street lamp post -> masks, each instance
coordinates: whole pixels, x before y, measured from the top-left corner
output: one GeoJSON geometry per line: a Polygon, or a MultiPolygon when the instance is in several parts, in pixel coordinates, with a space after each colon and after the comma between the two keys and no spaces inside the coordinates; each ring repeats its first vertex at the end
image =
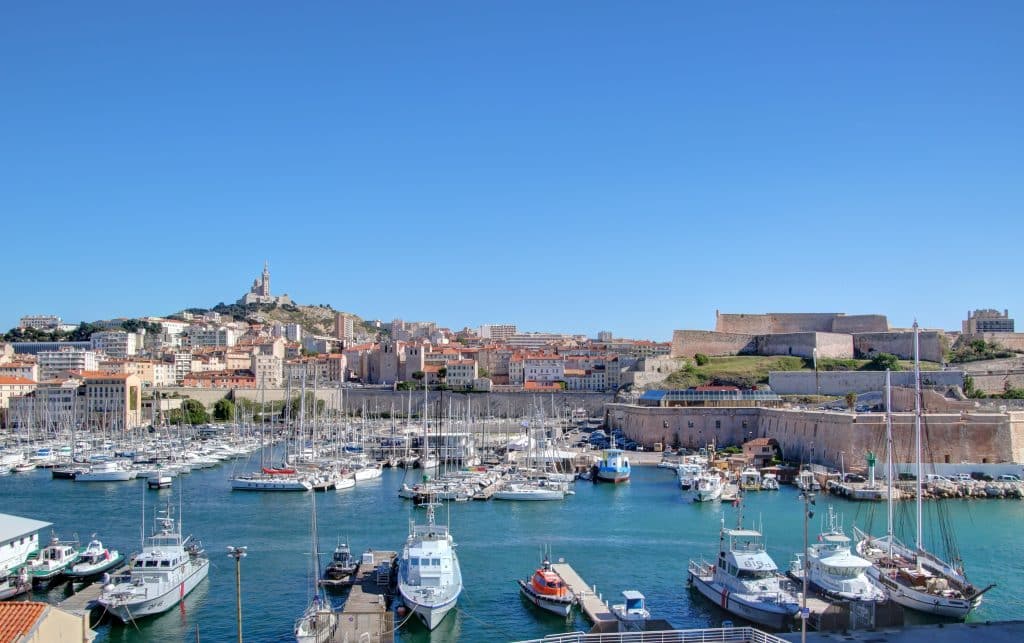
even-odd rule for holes
{"type": "Polygon", "coordinates": [[[242,622],[242,609],[241,596],[240,573],[240,563],[242,558],[246,557],[247,553],[247,546],[236,547],[232,546],[227,546],[227,555],[235,559],[236,567],[236,601],[237,623],[237,637],[238,643],[242,643],[243,639],[242,622]]]}
{"type": "Polygon", "coordinates": [[[808,580],[809,573],[808,556],[809,551],[808,532],[808,525],[809,519],[813,517],[814,495],[808,488],[799,495],[804,503],[804,520],[803,527],[804,547],[802,571],[801,618],[801,643],[806,643],[806,624],[808,615],[807,604],[808,580]]]}

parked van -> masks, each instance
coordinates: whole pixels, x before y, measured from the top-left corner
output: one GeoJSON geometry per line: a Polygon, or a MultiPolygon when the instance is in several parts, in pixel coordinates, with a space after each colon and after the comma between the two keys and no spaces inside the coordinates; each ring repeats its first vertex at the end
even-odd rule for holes
{"type": "Polygon", "coordinates": [[[998,481],[1021,481],[1021,477],[1017,475],[1013,474],[1002,474],[996,477],[998,481]]]}
{"type": "Polygon", "coordinates": [[[951,482],[953,481],[944,476],[936,474],[925,474],[925,482],[951,482]]]}

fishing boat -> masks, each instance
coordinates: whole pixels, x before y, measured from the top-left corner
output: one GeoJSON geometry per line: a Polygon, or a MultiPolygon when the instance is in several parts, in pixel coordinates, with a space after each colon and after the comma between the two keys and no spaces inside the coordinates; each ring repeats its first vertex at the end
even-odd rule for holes
{"type": "Polygon", "coordinates": [[[806,565],[802,553],[797,555],[791,567],[791,577],[801,581],[804,573],[808,574],[808,582],[817,589],[832,597],[844,600],[870,602],[880,602],[886,600],[886,593],[873,583],[866,572],[873,566],[871,562],[851,552],[851,539],[844,533],[841,522],[833,507],[829,506],[827,516],[822,519],[827,521],[818,537],[818,542],[808,546],[806,565]]]}
{"type": "Polygon", "coordinates": [[[323,579],[323,585],[337,585],[350,583],[353,576],[357,573],[360,566],[360,560],[352,556],[350,548],[347,543],[339,543],[334,550],[331,561],[324,570],[323,579]]]}
{"type": "Polygon", "coordinates": [[[616,483],[629,481],[631,469],[628,457],[623,450],[615,448],[610,448],[603,451],[600,459],[597,464],[596,478],[599,480],[616,483]]]}
{"type": "Polygon", "coordinates": [[[75,579],[84,579],[96,577],[119,567],[125,563],[125,556],[117,550],[111,550],[105,547],[102,542],[94,537],[81,553],[80,559],[66,571],[67,577],[75,579]]]}
{"type": "Polygon", "coordinates": [[[685,461],[677,467],[677,473],[679,480],[680,488],[686,492],[691,489],[696,479],[704,470],[704,465],[696,462],[689,461],[685,461]]]}
{"type": "Polygon", "coordinates": [[[295,622],[294,633],[297,643],[326,643],[332,639],[338,623],[338,615],[333,609],[319,582],[320,575],[319,568],[319,552],[316,511],[316,494],[312,494],[311,524],[312,550],[312,582],[310,586],[312,596],[309,604],[301,617],[295,622]]]}
{"type": "Polygon", "coordinates": [[[796,486],[802,491],[807,491],[816,493],[821,491],[821,486],[814,474],[810,469],[808,465],[804,465],[802,469],[799,472],[796,481],[796,486]]]}
{"type": "Polygon", "coordinates": [[[757,491],[762,489],[762,476],[759,470],[753,467],[746,467],[741,472],[739,478],[739,486],[742,491],[757,491]]]}
{"type": "Polygon", "coordinates": [[[398,590],[405,608],[415,614],[429,630],[433,630],[455,606],[463,587],[460,566],[455,550],[455,544],[447,526],[435,524],[435,503],[426,503],[427,515],[427,525],[417,524],[410,519],[410,531],[399,560],[398,590]]]}
{"type": "Polygon", "coordinates": [[[557,572],[553,570],[547,557],[545,557],[530,579],[516,579],[522,595],[536,606],[564,617],[568,616],[577,600],[574,594],[557,572]]]}
{"type": "Polygon", "coordinates": [[[688,567],[688,583],[711,601],[727,611],[752,622],[778,630],[788,629],[799,609],[799,601],[788,580],[780,574],[776,565],[765,549],[761,531],[743,528],[741,517],[735,529],[726,528],[723,523],[720,532],[719,553],[715,563],[691,560],[688,567]]]}
{"type": "Polygon", "coordinates": [[[721,476],[716,470],[708,470],[701,473],[696,479],[692,488],[693,500],[696,502],[707,502],[717,500],[721,498],[725,486],[721,476]]]}
{"type": "Polygon", "coordinates": [[[6,600],[31,591],[32,587],[32,582],[25,567],[20,565],[16,570],[9,572],[5,579],[0,580],[0,600],[6,600]]]}
{"type": "Polygon", "coordinates": [[[80,555],[77,543],[60,541],[56,535],[52,535],[49,544],[41,549],[37,557],[28,561],[25,566],[34,586],[44,586],[64,575],[67,569],[79,559],[80,555]]]}
{"type": "Polygon", "coordinates": [[[916,510],[916,539],[913,547],[903,544],[895,535],[893,528],[893,453],[890,374],[886,373],[887,508],[887,534],[881,537],[872,537],[869,533],[854,527],[857,554],[871,562],[868,574],[895,602],[904,607],[929,614],[962,620],[981,603],[983,594],[995,587],[994,583],[980,590],[968,581],[961,562],[947,562],[924,548],[923,537],[922,481],[923,477],[922,454],[921,410],[918,327],[916,320],[914,326],[915,406],[914,425],[917,469],[916,510]]]}
{"type": "Polygon", "coordinates": [[[156,511],[154,532],[148,539],[141,552],[135,558],[127,576],[105,586],[98,601],[107,611],[123,622],[127,623],[143,617],[162,613],[177,605],[207,577],[209,570],[209,561],[200,543],[190,536],[183,538],[179,521],[174,520],[169,505],[167,509],[156,511]]]}

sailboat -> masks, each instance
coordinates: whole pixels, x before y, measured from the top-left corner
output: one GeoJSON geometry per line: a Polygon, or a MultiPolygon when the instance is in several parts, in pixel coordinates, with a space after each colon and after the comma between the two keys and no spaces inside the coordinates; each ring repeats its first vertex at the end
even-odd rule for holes
{"type": "Polygon", "coordinates": [[[316,495],[312,494],[311,528],[312,536],[312,562],[313,566],[312,585],[312,598],[301,618],[296,622],[294,631],[297,643],[325,643],[332,638],[338,622],[338,615],[332,608],[319,583],[320,576],[319,555],[316,509],[316,495]]]}
{"type": "Polygon", "coordinates": [[[460,566],[455,550],[455,544],[447,526],[435,524],[435,503],[429,501],[426,505],[427,511],[427,525],[419,525],[410,519],[410,531],[399,561],[398,590],[405,607],[417,615],[429,630],[433,630],[455,606],[463,587],[460,566]]]}
{"type": "Polygon", "coordinates": [[[905,545],[896,538],[893,531],[892,488],[894,473],[892,461],[893,442],[892,433],[890,375],[886,373],[886,419],[888,506],[888,522],[886,536],[876,539],[866,532],[853,528],[858,540],[856,547],[857,554],[871,562],[872,566],[868,571],[870,577],[897,603],[907,608],[934,615],[948,617],[962,620],[981,603],[983,594],[993,588],[995,583],[979,590],[967,580],[962,565],[946,562],[936,555],[925,550],[923,543],[922,478],[921,392],[920,379],[918,325],[915,320],[914,333],[915,415],[914,420],[917,470],[916,517],[916,539],[913,547],[905,545]]]}

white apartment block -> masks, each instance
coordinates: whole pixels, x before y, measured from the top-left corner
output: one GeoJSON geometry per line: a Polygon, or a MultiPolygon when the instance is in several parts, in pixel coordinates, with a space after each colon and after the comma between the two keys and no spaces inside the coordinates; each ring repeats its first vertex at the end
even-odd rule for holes
{"type": "Polygon", "coordinates": [[[251,358],[251,369],[255,377],[257,388],[280,388],[283,383],[283,360],[275,355],[253,354],[251,358]]]}
{"type": "Polygon", "coordinates": [[[137,376],[125,374],[90,373],[83,376],[84,384],[84,419],[86,426],[97,429],[128,430],[141,426],[141,383],[137,376]]]}
{"type": "Polygon", "coordinates": [[[238,335],[235,330],[224,326],[191,326],[188,332],[189,344],[193,347],[232,347],[237,343],[238,335]]]}
{"type": "Polygon", "coordinates": [[[353,341],[355,338],[354,318],[350,315],[343,313],[335,313],[334,332],[335,337],[344,341],[353,341]]]}
{"type": "Polygon", "coordinates": [[[548,383],[564,380],[564,359],[557,355],[538,354],[540,355],[527,355],[523,360],[524,376],[524,382],[535,382],[548,383]]]}
{"type": "Polygon", "coordinates": [[[47,351],[40,352],[37,356],[41,380],[50,380],[73,371],[98,371],[98,356],[96,352],[87,350],[71,350],[47,351]]]}
{"type": "Polygon", "coordinates": [[[19,377],[12,377],[0,376],[0,409],[8,409],[11,398],[21,397],[28,394],[35,390],[37,383],[31,380],[19,377]]]}
{"type": "Polygon", "coordinates": [[[518,333],[517,326],[513,324],[489,324],[479,326],[479,334],[482,339],[488,339],[500,342],[506,341],[518,333]]]}
{"type": "Polygon", "coordinates": [[[173,374],[175,383],[180,385],[183,381],[192,371],[192,365],[193,357],[191,353],[187,351],[179,351],[174,353],[173,360],[173,374]]]}
{"type": "Polygon", "coordinates": [[[455,360],[447,363],[445,366],[447,368],[445,381],[447,385],[456,388],[464,388],[472,386],[474,380],[478,378],[478,369],[476,360],[455,360]]]}
{"type": "Polygon", "coordinates": [[[102,331],[91,334],[90,343],[93,350],[100,351],[111,357],[124,358],[137,354],[140,343],[141,344],[139,335],[122,331],[102,331]]]}
{"type": "Polygon", "coordinates": [[[78,392],[83,380],[75,378],[69,378],[39,383],[33,391],[20,397],[11,398],[9,403],[8,420],[9,426],[26,427],[33,429],[40,428],[47,431],[62,430],[72,426],[82,415],[78,392]]]}

